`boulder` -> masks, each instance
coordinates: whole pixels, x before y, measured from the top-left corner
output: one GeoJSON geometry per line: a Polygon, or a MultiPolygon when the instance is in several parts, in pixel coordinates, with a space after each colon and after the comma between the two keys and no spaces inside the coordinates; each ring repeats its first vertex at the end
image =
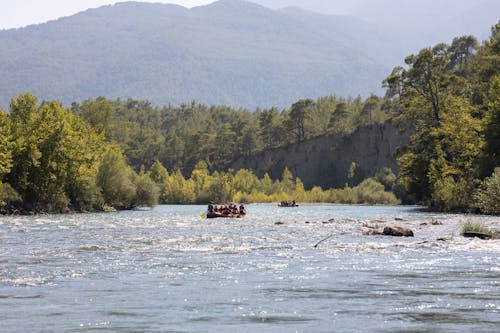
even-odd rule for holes
{"type": "Polygon", "coordinates": [[[463,235],[465,237],[475,238],[474,237],[481,239],[491,239],[493,238],[491,234],[487,234],[479,232],[464,232],[463,235]]]}
{"type": "Polygon", "coordinates": [[[395,226],[386,226],[383,231],[383,234],[386,235],[402,237],[414,237],[414,233],[411,229],[395,226]]]}

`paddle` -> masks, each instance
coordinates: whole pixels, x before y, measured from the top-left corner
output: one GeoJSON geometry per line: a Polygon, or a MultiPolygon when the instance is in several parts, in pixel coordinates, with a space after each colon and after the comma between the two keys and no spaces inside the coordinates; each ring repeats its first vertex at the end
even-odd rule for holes
{"type": "Polygon", "coordinates": [[[314,245],[314,248],[317,248],[319,244],[327,240],[333,236],[335,234],[330,234],[329,236],[321,240],[314,245]]]}

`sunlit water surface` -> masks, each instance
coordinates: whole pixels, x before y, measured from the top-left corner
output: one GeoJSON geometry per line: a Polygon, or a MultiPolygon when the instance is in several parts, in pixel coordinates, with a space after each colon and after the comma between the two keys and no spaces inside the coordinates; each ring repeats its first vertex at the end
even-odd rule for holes
{"type": "Polygon", "coordinates": [[[482,221],[492,228],[500,229],[500,219],[493,217],[433,214],[420,211],[413,207],[375,207],[322,205],[280,209],[274,205],[248,205],[248,216],[242,219],[201,219],[205,206],[159,206],[152,210],[94,214],[27,216],[0,216],[0,332],[500,332],[500,241],[460,237],[461,225],[467,220],[482,221]],[[415,238],[365,235],[368,231],[381,228],[388,224],[410,227],[414,232],[415,238]]]}

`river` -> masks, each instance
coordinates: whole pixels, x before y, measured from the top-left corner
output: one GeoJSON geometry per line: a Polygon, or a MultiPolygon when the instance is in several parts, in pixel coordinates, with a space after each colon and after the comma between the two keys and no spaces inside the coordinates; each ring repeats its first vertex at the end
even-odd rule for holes
{"type": "Polygon", "coordinates": [[[153,209],[110,213],[0,217],[0,332],[381,332],[500,332],[500,240],[482,240],[460,236],[461,225],[467,220],[480,221],[495,229],[500,229],[500,218],[430,213],[411,207],[320,205],[306,205],[295,208],[282,208],[264,204],[247,206],[248,215],[241,219],[202,219],[203,206],[159,206],[153,209]],[[385,225],[397,225],[411,228],[416,235],[412,239],[365,234],[370,230],[380,229],[385,225]]]}

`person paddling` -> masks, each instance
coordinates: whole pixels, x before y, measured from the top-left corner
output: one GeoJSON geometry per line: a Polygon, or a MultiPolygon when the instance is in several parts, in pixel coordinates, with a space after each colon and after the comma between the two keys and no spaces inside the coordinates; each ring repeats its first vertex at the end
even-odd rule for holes
{"type": "Polygon", "coordinates": [[[239,214],[242,215],[246,215],[246,211],[244,205],[242,204],[240,204],[239,209],[239,214]]]}

